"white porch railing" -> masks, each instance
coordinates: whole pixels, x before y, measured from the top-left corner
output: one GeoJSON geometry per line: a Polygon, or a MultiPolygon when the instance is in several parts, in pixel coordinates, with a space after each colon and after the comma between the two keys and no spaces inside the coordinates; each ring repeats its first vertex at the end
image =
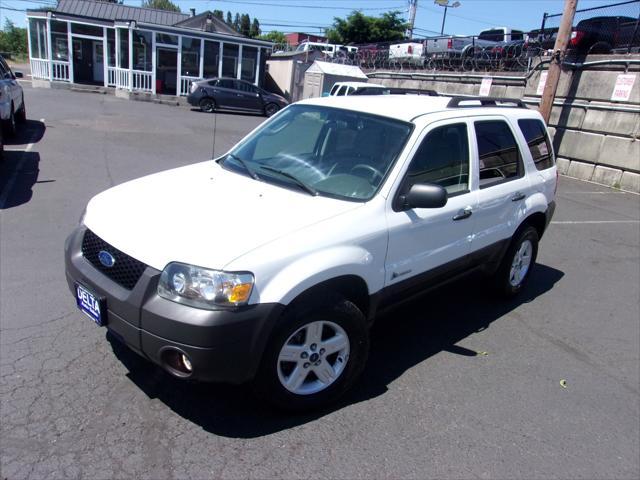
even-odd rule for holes
{"type": "Polygon", "coordinates": [[[35,59],[32,58],[30,61],[31,65],[31,72],[32,78],[37,79],[44,79],[49,80],[49,60],[35,59]]]}
{"type": "Polygon", "coordinates": [[[70,81],[69,74],[69,62],[65,61],[53,61],[52,64],[53,80],[62,81],[70,81]]]}
{"type": "MultiPolygon", "coordinates": [[[[110,86],[122,89],[129,89],[129,70],[127,69],[114,67],[108,67],[107,72],[107,85],[110,86]]],[[[132,90],[150,92],[152,92],[153,72],[145,71],[132,70],[132,90]]]]}
{"type": "Polygon", "coordinates": [[[107,70],[107,86],[111,87],[115,87],[116,85],[116,68],[114,67],[108,67],[107,70]]]}
{"type": "Polygon", "coordinates": [[[152,72],[132,70],[133,86],[133,90],[152,92],[152,86],[153,76],[152,72]]]}
{"type": "Polygon", "coordinates": [[[184,96],[189,95],[191,86],[192,83],[203,79],[200,77],[198,77],[182,76],[181,78],[180,85],[180,90],[179,95],[184,96]]]}

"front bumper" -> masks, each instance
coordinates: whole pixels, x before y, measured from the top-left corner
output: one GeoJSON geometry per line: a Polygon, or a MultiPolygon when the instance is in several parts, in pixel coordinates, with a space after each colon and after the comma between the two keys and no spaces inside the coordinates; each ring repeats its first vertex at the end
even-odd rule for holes
{"type": "Polygon", "coordinates": [[[255,374],[270,334],[284,307],[279,304],[261,304],[225,310],[214,311],[194,308],[167,300],[157,295],[157,285],[161,272],[148,266],[132,290],[127,290],[96,269],[82,254],[82,243],[86,227],[78,227],[68,238],[65,244],[65,261],[67,282],[71,291],[75,293],[75,283],[78,282],[106,301],[106,327],[120,340],[134,351],[177,376],[206,381],[221,381],[233,383],[241,383],[251,379],[255,374]],[[185,353],[194,367],[190,375],[179,374],[173,369],[167,357],[169,351],[185,353]]]}

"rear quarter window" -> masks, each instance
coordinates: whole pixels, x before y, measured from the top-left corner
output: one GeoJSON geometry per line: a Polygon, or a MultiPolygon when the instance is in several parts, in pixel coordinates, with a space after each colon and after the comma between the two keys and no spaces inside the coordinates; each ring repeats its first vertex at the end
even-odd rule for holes
{"type": "Polygon", "coordinates": [[[553,167],[555,163],[548,135],[545,126],[540,120],[532,119],[521,119],[517,122],[526,140],[535,165],[538,170],[544,170],[553,167]]]}

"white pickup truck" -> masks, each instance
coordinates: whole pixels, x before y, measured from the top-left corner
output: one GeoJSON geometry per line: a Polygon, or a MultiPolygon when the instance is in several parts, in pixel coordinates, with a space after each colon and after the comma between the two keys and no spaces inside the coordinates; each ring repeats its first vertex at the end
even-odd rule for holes
{"type": "Polygon", "coordinates": [[[524,32],[520,30],[515,30],[508,27],[498,27],[482,31],[477,37],[473,36],[452,36],[427,39],[426,46],[426,55],[433,59],[444,58],[456,58],[463,57],[474,51],[477,47],[482,48],[494,45],[498,43],[524,39],[524,32]]]}

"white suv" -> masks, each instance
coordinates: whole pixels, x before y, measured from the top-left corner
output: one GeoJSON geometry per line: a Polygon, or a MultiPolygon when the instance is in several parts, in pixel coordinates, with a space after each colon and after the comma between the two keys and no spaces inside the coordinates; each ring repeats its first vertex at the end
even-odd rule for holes
{"type": "Polygon", "coordinates": [[[306,100],[287,107],[253,131],[221,158],[152,175],[111,188],[91,199],[79,225],[65,244],[67,280],[81,310],[128,346],[177,377],[240,383],[251,380],[262,396],[280,407],[294,409],[313,408],[336,399],[351,386],[364,367],[369,346],[369,328],[380,310],[468,272],[481,270],[493,276],[499,291],[510,296],[521,291],[535,263],[539,240],[552,217],[557,178],[553,153],[541,115],[520,105],[493,100],[388,95],[375,97],[350,96],[306,100]]]}

